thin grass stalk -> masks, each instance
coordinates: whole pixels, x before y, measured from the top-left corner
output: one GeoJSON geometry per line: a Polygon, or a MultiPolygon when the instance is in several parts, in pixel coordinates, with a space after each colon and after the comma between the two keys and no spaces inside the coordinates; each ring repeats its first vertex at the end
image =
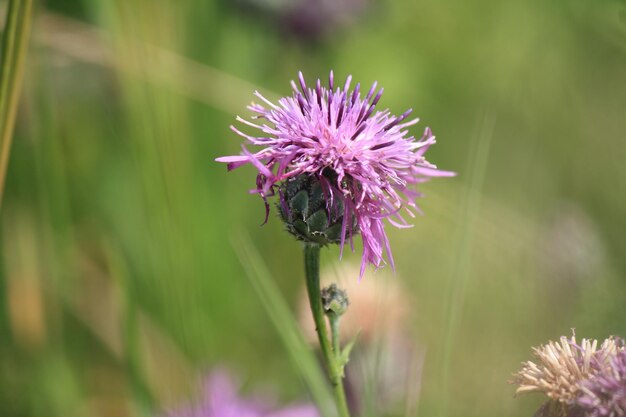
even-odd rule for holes
{"type": "Polygon", "coordinates": [[[450,382],[454,349],[458,346],[456,342],[456,334],[459,328],[467,283],[470,273],[472,248],[476,237],[476,223],[481,204],[482,193],[496,120],[494,114],[490,111],[486,111],[480,123],[474,140],[475,144],[472,155],[469,161],[470,165],[468,172],[470,178],[463,204],[459,232],[458,245],[451,275],[446,290],[446,299],[444,304],[443,341],[441,364],[441,386],[437,417],[447,417],[451,400],[450,382]]]}
{"type": "Polygon", "coordinates": [[[0,209],[2,204],[14,128],[23,77],[25,60],[31,28],[32,16],[32,0],[9,0],[8,12],[2,44],[0,71],[0,209]]]}
{"type": "Polygon", "coordinates": [[[233,245],[248,277],[253,285],[277,330],[278,334],[297,368],[309,389],[312,397],[319,409],[322,416],[328,417],[335,416],[330,405],[333,400],[322,371],[315,357],[305,341],[296,320],[287,304],[273,280],[262,259],[246,235],[242,235],[233,240],[233,245]]]}
{"type": "Polygon", "coordinates": [[[156,399],[148,384],[143,353],[145,349],[142,343],[139,320],[140,308],[138,304],[137,285],[128,274],[118,254],[109,253],[112,275],[119,286],[119,294],[122,306],[121,324],[123,347],[123,361],[133,394],[134,410],[137,416],[149,416],[153,415],[156,403],[156,399]]]}

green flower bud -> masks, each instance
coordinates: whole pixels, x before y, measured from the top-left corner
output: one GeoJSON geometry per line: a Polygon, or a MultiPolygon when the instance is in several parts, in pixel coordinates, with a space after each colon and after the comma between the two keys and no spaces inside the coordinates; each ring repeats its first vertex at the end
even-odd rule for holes
{"type": "Polygon", "coordinates": [[[322,302],[324,310],[327,315],[332,314],[339,316],[345,313],[349,305],[349,300],[346,291],[338,288],[334,283],[329,286],[322,289],[321,294],[322,302]]]}

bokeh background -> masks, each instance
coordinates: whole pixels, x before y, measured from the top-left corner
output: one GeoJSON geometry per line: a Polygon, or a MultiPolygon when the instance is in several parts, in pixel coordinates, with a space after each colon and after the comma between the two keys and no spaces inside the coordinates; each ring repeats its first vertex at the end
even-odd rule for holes
{"type": "MultiPolygon", "coordinates": [[[[442,168],[457,171],[459,177],[432,181],[424,186],[423,212],[411,230],[389,229],[398,273],[368,271],[364,279],[401,286],[407,309],[400,319],[403,336],[419,349],[422,362],[410,416],[531,416],[542,398],[513,398],[514,387],[506,383],[533,346],[575,331],[579,337],[626,336],[626,3],[622,0],[530,0],[514,2],[491,0],[186,0],[48,0],[37,3],[32,43],[1,215],[0,304],[0,416],[151,416],[191,399],[199,377],[220,365],[239,377],[244,392],[262,390],[283,403],[309,399],[307,385],[281,337],[281,325],[262,301],[241,246],[255,249],[289,308],[297,317],[303,281],[300,246],[285,233],[276,215],[262,228],[263,202],[246,192],[254,185],[254,171],[248,167],[230,173],[213,158],[239,152],[241,140],[228,129],[237,114],[245,116],[255,88],[272,98],[289,93],[289,82],[301,69],[308,79],[325,78],[331,68],[339,80],[349,74],[365,85],[377,80],[386,89],[381,104],[399,114],[410,106],[421,119],[413,134],[430,125],[438,139],[428,158],[442,168]]],[[[338,251],[332,247],[322,253],[327,269],[338,261],[338,251]]],[[[359,247],[355,253],[345,253],[342,263],[359,263],[359,247]]],[[[390,409],[375,415],[404,415],[390,409]]]]}

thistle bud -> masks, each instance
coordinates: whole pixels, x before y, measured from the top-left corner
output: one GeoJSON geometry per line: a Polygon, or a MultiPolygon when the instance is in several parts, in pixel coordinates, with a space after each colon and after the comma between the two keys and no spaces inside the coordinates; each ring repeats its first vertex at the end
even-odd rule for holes
{"type": "Polygon", "coordinates": [[[334,283],[329,286],[322,289],[321,291],[321,295],[324,311],[327,315],[332,314],[338,316],[340,316],[345,313],[349,305],[349,300],[346,291],[338,288],[334,283]]]}
{"type": "MultiPolygon", "coordinates": [[[[341,236],[344,213],[344,206],[341,198],[337,197],[329,200],[323,189],[320,180],[312,175],[302,174],[287,180],[280,186],[281,200],[278,204],[280,215],[287,227],[287,230],[299,240],[306,242],[324,245],[341,242],[341,236]]],[[[351,216],[347,229],[348,233],[357,234],[355,216],[351,216]]]]}

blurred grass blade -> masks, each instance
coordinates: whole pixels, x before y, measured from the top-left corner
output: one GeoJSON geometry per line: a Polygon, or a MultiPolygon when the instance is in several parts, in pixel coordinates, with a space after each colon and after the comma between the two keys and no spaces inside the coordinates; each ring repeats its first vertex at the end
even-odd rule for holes
{"type": "Polygon", "coordinates": [[[5,181],[15,121],[24,69],[24,65],[31,25],[32,13],[32,0],[10,0],[5,27],[2,39],[2,45],[0,71],[0,201],[1,208],[5,181]]]}
{"type": "Polygon", "coordinates": [[[247,235],[239,235],[233,242],[234,248],[248,277],[253,285],[276,328],[293,361],[309,388],[312,396],[323,416],[334,416],[332,409],[332,396],[318,362],[303,337],[290,309],[274,283],[266,266],[247,235]]]}
{"type": "Polygon", "coordinates": [[[449,402],[451,401],[450,386],[451,363],[454,350],[458,345],[455,338],[460,323],[468,277],[470,273],[472,252],[475,242],[476,229],[475,225],[481,205],[482,193],[496,120],[495,114],[491,111],[486,111],[482,118],[476,134],[467,172],[469,182],[461,209],[462,210],[458,233],[458,245],[453,263],[453,269],[447,285],[444,307],[444,334],[442,358],[441,391],[441,397],[439,403],[439,417],[447,417],[449,402]]]}
{"type": "Polygon", "coordinates": [[[140,336],[139,319],[140,310],[137,302],[138,298],[132,281],[125,270],[121,256],[109,249],[114,276],[120,287],[119,294],[122,301],[122,337],[124,345],[124,364],[133,393],[135,415],[149,417],[155,406],[155,400],[146,380],[146,372],[142,355],[144,350],[140,336]]]}
{"type": "Polygon", "coordinates": [[[112,28],[110,24],[97,27],[69,17],[46,10],[38,18],[38,30],[34,42],[75,60],[118,70],[127,75],[131,75],[169,89],[185,97],[208,105],[230,115],[239,111],[248,104],[248,98],[253,91],[262,89],[265,96],[271,100],[277,100],[280,95],[230,73],[187,57],[169,49],[142,42],[126,33],[122,34],[112,28]],[[119,41],[127,48],[142,48],[144,55],[143,62],[159,61],[159,65],[146,65],[139,68],[125,60],[116,60],[116,52],[107,41],[112,33],[119,37],[119,41]]]}

